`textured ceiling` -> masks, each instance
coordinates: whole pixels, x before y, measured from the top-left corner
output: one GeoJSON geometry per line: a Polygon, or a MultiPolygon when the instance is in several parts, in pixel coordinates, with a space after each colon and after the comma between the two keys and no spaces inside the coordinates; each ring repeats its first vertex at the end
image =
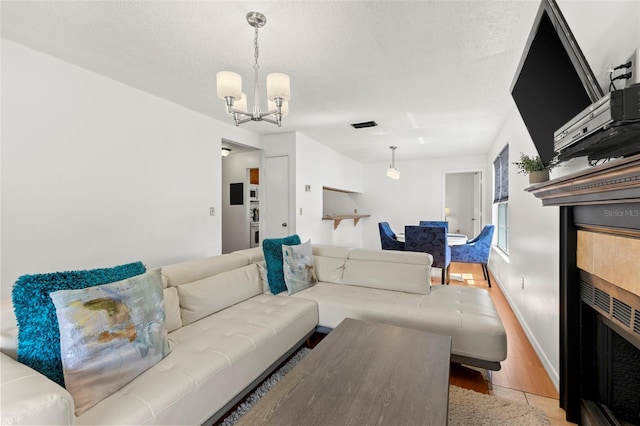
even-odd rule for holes
{"type": "Polygon", "coordinates": [[[290,115],[284,119],[282,128],[265,123],[246,123],[245,128],[263,134],[298,131],[348,156],[364,162],[389,160],[389,145],[398,145],[396,160],[485,154],[512,104],[508,91],[538,7],[538,1],[281,1],[259,2],[235,1],[2,1],[0,7],[2,36],[151,93],[223,121],[231,122],[215,92],[215,73],[221,69],[239,72],[252,107],[253,28],[246,23],[245,14],[254,9],[267,15],[267,25],[259,31],[261,83],[269,72],[286,72],[291,78],[290,115]],[[373,120],[380,125],[375,128],[354,130],[349,123],[373,120]]]}

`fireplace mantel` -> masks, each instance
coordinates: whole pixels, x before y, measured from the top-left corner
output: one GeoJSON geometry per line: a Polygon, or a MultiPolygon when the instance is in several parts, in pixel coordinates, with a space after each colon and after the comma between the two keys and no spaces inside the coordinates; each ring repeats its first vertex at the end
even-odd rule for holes
{"type": "Polygon", "coordinates": [[[640,154],[623,159],[617,160],[597,166],[532,186],[525,190],[542,200],[543,205],[570,206],[610,203],[627,203],[640,201],[640,154]]]}
{"type": "Polygon", "coordinates": [[[560,406],[565,409],[568,421],[584,424],[593,424],[589,413],[585,414],[585,403],[581,399],[581,319],[581,301],[579,271],[577,264],[578,230],[635,239],[640,239],[640,155],[616,160],[525,188],[542,202],[544,206],[559,206],[560,233],[559,242],[560,268],[559,272],[560,344],[560,406]]]}

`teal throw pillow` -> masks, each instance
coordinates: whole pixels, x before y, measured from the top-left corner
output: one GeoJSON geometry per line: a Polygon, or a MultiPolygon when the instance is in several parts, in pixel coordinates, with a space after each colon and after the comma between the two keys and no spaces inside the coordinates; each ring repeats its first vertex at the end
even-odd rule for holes
{"type": "Polygon", "coordinates": [[[12,301],[18,326],[18,346],[17,355],[20,362],[38,371],[63,387],[64,382],[60,351],[60,336],[55,307],[49,295],[52,292],[60,290],[77,289],[118,281],[144,273],[146,269],[141,261],[109,268],[26,275],[19,277],[12,290],[12,301]]]}
{"type": "Polygon", "coordinates": [[[74,399],[76,417],[81,415],[96,404],[121,388],[143,372],[157,363],[169,352],[168,337],[166,329],[161,272],[159,268],[143,274],[113,283],[76,290],[64,290],[52,292],[50,296],[55,306],[59,325],[62,360],[66,388],[74,399]]]}
{"type": "Polygon", "coordinates": [[[309,240],[304,243],[292,246],[282,244],[283,260],[284,278],[287,289],[289,295],[296,293],[312,286],[318,281],[315,273],[313,256],[311,242],[309,240]]]}
{"type": "Polygon", "coordinates": [[[267,278],[270,291],[275,295],[287,290],[287,289],[284,279],[282,245],[297,245],[301,242],[298,234],[293,235],[281,238],[267,239],[263,240],[263,252],[267,268],[267,278]]]}

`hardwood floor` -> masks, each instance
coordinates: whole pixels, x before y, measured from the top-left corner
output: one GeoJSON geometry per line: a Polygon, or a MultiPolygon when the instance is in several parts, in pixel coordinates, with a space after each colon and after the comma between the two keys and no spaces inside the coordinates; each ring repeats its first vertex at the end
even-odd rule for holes
{"type": "MultiPolygon", "coordinates": [[[[461,285],[488,289],[505,327],[507,333],[508,349],[507,359],[501,363],[503,369],[493,373],[492,385],[558,400],[558,394],[553,384],[499,287],[493,278],[491,289],[484,279],[481,266],[474,264],[452,263],[450,267],[451,280],[449,285],[461,285]]],[[[459,386],[485,393],[489,393],[486,383],[480,372],[461,366],[452,365],[450,383],[459,386]]],[[[439,285],[439,279],[434,279],[439,285]]]]}

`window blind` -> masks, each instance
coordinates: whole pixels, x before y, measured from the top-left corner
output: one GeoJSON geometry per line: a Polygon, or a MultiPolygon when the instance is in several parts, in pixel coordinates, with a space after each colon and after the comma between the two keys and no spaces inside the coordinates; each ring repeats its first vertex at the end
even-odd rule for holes
{"type": "Polygon", "coordinates": [[[509,156],[508,143],[503,150],[499,154],[493,162],[494,168],[494,198],[493,203],[503,202],[508,200],[509,176],[508,170],[509,156]]]}

